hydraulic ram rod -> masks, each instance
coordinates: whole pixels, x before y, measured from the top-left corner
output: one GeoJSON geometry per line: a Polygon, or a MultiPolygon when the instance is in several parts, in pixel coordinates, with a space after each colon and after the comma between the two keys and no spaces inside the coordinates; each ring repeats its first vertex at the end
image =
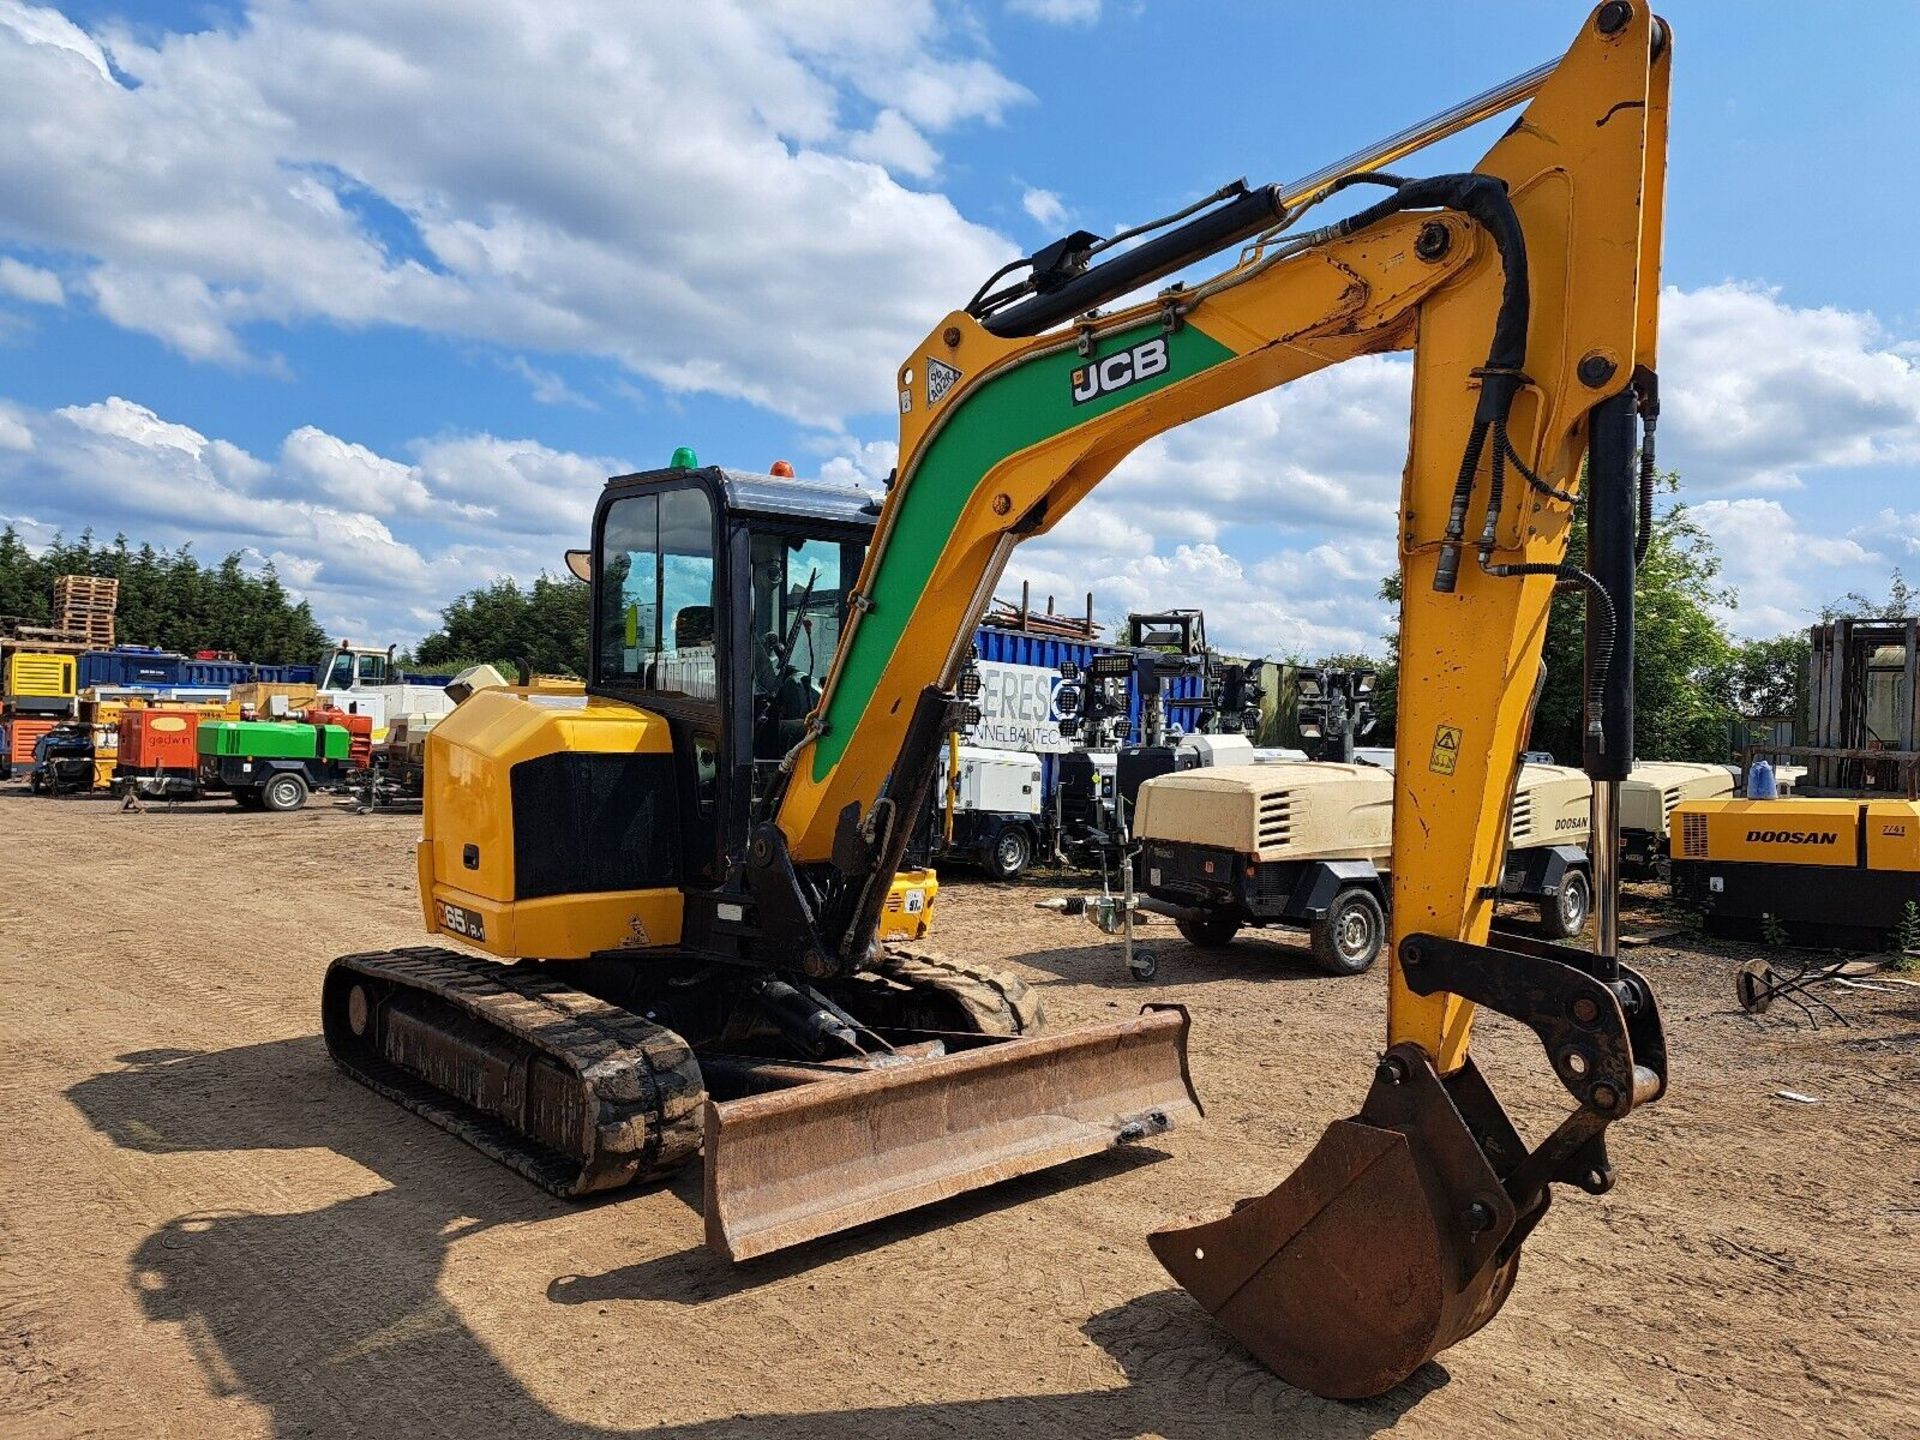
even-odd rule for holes
{"type": "Polygon", "coordinates": [[[1544,63],[1415,124],[1356,151],[1278,189],[1283,202],[1290,208],[1308,199],[1343,175],[1378,169],[1420,149],[1456,133],[1533,97],[1561,62],[1558,58],[1544,63]]]}

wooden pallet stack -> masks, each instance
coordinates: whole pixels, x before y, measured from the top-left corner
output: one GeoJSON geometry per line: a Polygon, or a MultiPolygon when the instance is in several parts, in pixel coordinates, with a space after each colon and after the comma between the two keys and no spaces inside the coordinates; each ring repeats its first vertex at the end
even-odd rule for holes
{"type": "Polygon", "coordinates": [[[17,649],[48,653],[80,654],[92,648],[82,633],[28,621],[18,617],[0,617],[0,654],[17,649]]]}
{"type": "Polygon", "coordinates": [[[117,607],[118,580],[110,577],[69,575],[57,577],[54,583],[55,628],[81,638],[89,649],[111,650],[115,642],[115,615],[117,607]]]}

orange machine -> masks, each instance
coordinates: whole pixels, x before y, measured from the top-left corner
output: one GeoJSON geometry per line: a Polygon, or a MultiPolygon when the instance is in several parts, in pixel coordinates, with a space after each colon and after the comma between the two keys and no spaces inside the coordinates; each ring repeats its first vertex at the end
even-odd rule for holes
{"type": "Polygon", "coordinates": [[[371,763],[373,739],[373,716],[369,714],[349,713],[333,707],[313,707],[304,711],[305,722],[314,725],[335,725],[347,730],[349,737],[348,757],[350,768],[357,770],[367,769],[371,763]]]}
{"type": "Polygon", "coordinates": [[[54,728],[56,720],[28,718],[15,714],[5,726],[8,742],[4,758],[10,768],[23,772],[32,769],[36,742],[54,728]]]}
{"type": "Polygon", "coordinates": [[[197,709],[140,708],[123,711],[119,721],[119,749],[112,787],[116,795],[136,794],[148,798],[191,798],[198,793],[199,758],[197,752],[198,728],[207,712],[197,709]]]}
{"type": "Polygon", "coordinates": [[[160,770],[180,770],[190,774],[197,769],[197,731],[201,716],[197,711],[160,708],[126,710],[120,717],[119,769],[149,772],[160,770]]]}

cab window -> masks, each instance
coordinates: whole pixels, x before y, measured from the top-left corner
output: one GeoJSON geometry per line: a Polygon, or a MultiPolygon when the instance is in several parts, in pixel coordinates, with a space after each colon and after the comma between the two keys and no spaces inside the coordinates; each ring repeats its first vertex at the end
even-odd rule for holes
{"type": "Polygon", "coordinates": [[[751,544],[752,576],[753,686],[756,716],[754,749],[757,759],[779,759],[803,734],[805,718],[818,702],[845,624],[848,591],[855,582],[865,552],[863,543],[766,531],[753,533],[751,544]]]}
{"type": "Polygon", "coordinates": [[[627,685],[697,699],[716,699],[713,521],[711,503],[704,491],[690,488],[618,500],[607,513],[597,565],[599,573],[599,681],[627,685]]]}

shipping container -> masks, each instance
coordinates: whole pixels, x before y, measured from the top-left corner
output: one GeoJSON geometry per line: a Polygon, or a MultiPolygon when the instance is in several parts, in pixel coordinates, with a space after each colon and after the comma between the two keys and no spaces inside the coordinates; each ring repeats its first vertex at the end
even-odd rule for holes
{"type": "Polygon", "coordinates": [[[79,657],[79,688],[105,687],[173,688],[182,686],[223,690],[236,684],[255,682],[313,685],[318,667],[309,664],[273,665],[231,660],[193,658],[152,647],[121,646],[109,651],[91,651],[79,657]]]}
{"type": "Polygon", "coordinates": [[[90,651],[79,657],[79,684],[81,688],[110,687],[162,688],[181,684],[181,668],[186,662],[180,654],[149,647],[121,646],[109,651],[90,651]]]}
{"type": "Polygon", "coordinates": [[[278,680],[278,672],[284,667],[261,665],[244,661],[182,659],[180,683],[197,686],[219,686],[228,687],[249,682],[278,680]]]}

